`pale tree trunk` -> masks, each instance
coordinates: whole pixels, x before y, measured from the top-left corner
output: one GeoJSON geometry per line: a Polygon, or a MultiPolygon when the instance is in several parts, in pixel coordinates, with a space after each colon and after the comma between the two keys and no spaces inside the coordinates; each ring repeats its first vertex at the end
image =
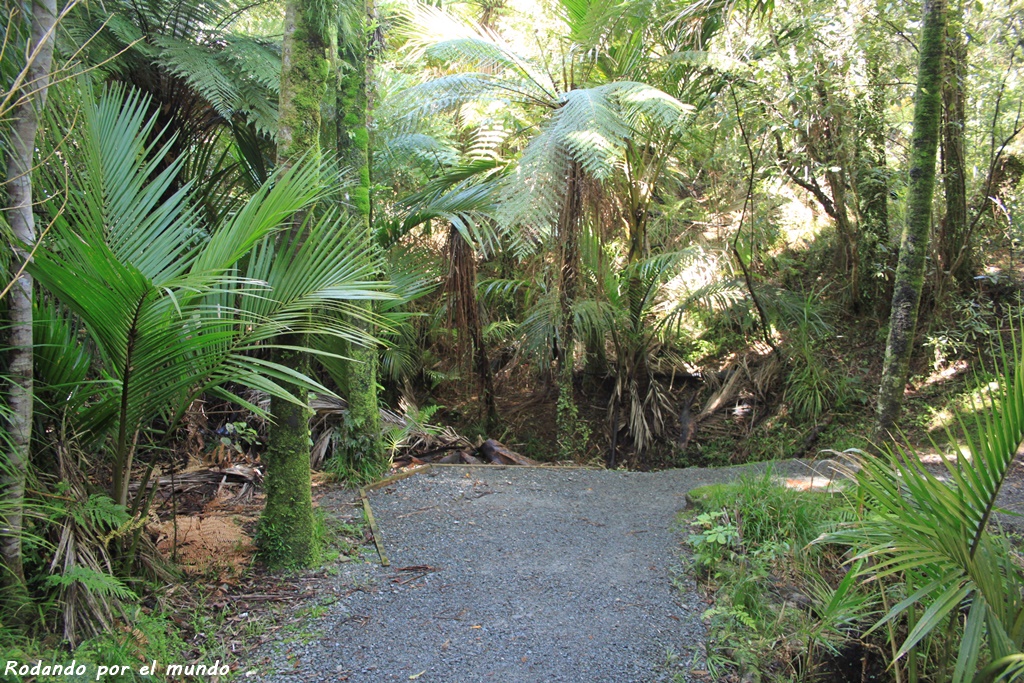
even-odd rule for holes
{"type": "MultiPolygon", "coordinates": [[[[309,413],[306,391],[300,387],[282,382],[282,386],[299,398],[302,406],[275,397],[271,399],[272,420],[269,430],[269,443],[266,454],[266,503],[260,522],[260,550],[262,558],[272,567],[300,567],[313,565],[317,556],[312,510],[309,431],[309,413]]],[[[277,158],[280,169],[288,168],[304,155],[314,160],[319,156],[321,111],[330,72],[325,34],[334,17],[329,4],[312,0],[287,0],[282,57],[277,158]]],[[[305,353],[279,348],[273,351],[274,361],[308,375],[308,359],[305,353]]],[[[302,347],[307,342],[302,335],[288,334],[275,340],[283,347],[302,347]]],[[[305,215],[297,215],[292,218],[292,232],[302,229],[305,215]]]]}
{"type": "Polygon", "coordinates": [[[941,115],[941,95],[946,16],[945,0],[925,0],[924,18],[919,45],[919,68],[915,100],[906,220],[903,230],[890,316],[889,331],[881,380],[877,413],[876,441],[888,438],[901,411],[905,385],[908,379],[925,271],[925,257],[928,250],[935,176],[935,165],[941,115]]]}
{"type": "MultiPolygon", "coordinates": [[[[371,223],[371,165],[369,140],[370,120],[370,94],[372,90],[372,58],[369,32],[373,25],[373,5],[368,0],[347,0],[351,25],[351,35],[341,37],[341,55],[348,67],[339,82],[336,98],[336,146],[340,163],[356,172],[358,182],[350,190],[346,205],[353,221],[359,225],[366,241],[371,244],[374,238],[371,223]]],[[[345,342],[341,353],[352,360],[344,364],[341,391],[348,404],[349,417],[348,452],[337,455],[348,460],[348,468],[369,479],[385,473],[389,465],[381,436],[377,385],[378,349],[345,342]]],[[[374,331],[369,323],[352,320],[371,336],[374,331]]],[[[372,303],[366,302],[360,305],[368,313],[372,313],[372,303]]]]}
{"type": "MultiPolygon", "coordinates": [[[[0,494],[4,518],[0,522],[0,553],[4,565],[0,582],[8,596],[16,602],[27,599],[24,577],[22,550],[23,511],[26,478],[30,460],[30,448],[33,413],[33,283],[30,275],[24,271],[11,288],[8,302],[10,329],[8,340],[8,406],[11,411],[8,426],[10,442],[7,452],[7,466],[0,471],[0,494]]],[[[30,56],[35,55],[28,67],[21,99],[13,110],[7,164],[8,221],[15,241],[14,270],[24,264],[36,240],[31,179],[36,135],[40,116],[46,100],[53,50],[53,36],[57,13],[55,0],[37,0],[32,4],[30,56]]]]}

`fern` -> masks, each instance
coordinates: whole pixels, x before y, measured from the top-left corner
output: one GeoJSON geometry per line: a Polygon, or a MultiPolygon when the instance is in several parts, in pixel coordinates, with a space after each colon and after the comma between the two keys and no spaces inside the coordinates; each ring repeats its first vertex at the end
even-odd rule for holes
{"type": "Polygon", "coordinates": [[[524,92],[529,92],[542,99],[552,99],[555,95],[555,87],[550,78],[539,68],[517,53],[497,34],[482,27],[460,21],[443,10],[420,4],[412,10],[412,20],[408,29],[409,45],[413,48],[409,57],[416,60],[422,55],[430,59],[484,72],[503,72],[509,77],[522,83],[524,92]]]}
{"type": "Polygon", "coordinates": [[[51,574],[46,579],[47,585],[60,588],[70,588],[77,584],[82,588],[97,597],[104,598],[115,598],[122,601],[137,600],[138,596],[116,577],[110,574],[79,565],[69,569],[62,574],[51,574]]]}
{"type": "Polygon", "coordinates": [[[271,103],[276,102],[279,89],[280,57],[266,45],[246,37],[231,35],[211,46],[161,35],[152,36],[152,41],[159,49],[156,59],[172,73],[181,78],[196,90],[223,118],[230,120],[237,114],[243,114],[265,135],[273,135],[276,129],[276,107],[271,103]]]}
{"type": "Polygon", "coordinates": [[[113,499],[104,494],[92,494],[82,505],[72,509],[71,514],[77,523],[84,526],[91,526],[97,529],[116,530],[130,523],[133,519],[128,513],[125,506],[117,504],[113,499]]]}
{"type": "Polygon", "coordinates": [[[560,105],[539,135],[532,139],[524,151],[517,169],[508,175],[501,194],[499,221],[506,226],[519,226],[538,236],[547,236],[556,221],[563,197],[570,162],[578,163],[587,175],[600,182],[609,180],[622,165],[629,141],[642,135],[641,129],[656,128],[675,134],[681,133],[692,107],[651,86],[641,83],[622,81],[568,92],[561,98],[560,105]]]}

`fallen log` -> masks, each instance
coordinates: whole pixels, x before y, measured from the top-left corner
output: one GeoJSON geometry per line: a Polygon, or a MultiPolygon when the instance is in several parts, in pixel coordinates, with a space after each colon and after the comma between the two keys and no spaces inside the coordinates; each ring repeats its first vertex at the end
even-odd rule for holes
{"type": "Polygon", "coordinates": [[[478,453],[491,462],[496,464],[515,465],[534,466],[540,463],[512,451],[496,440],[488,439],[478,448],[478,453]]]}
{"type": "MultiPolygon", "coordinates": [[[[176,490],[180,490],[208,484],[222,485],[226,483],[238,483],[254,485],[262,482],[262,474],[258,469],[240,464],[236,464],[226,468],[212,468],[201,470],[194,470],[150,479],[146,488],[159,487],[172,487],[176,490]]],[[[129,487],[133,490],[137,490],[141,482],[133,482],[129,487]]]]}

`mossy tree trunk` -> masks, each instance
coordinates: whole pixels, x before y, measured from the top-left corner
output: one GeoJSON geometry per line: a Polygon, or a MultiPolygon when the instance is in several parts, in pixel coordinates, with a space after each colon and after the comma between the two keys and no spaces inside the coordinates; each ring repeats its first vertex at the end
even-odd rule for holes
{"type": "MultiPolygon", "coordinates": [[[[0,521],[0,583],[14,613],[28,601],[23,568],[22,537],[25,487],[30,462],[33,410],[33,280],[25,271],[14,282],[8,302],[7,370],[8,374],[7,405],[10,411],[7,427],[9,439],[5,445],[7,466],[0,468],[0,499],[4,515],[0,521]]],[[[31,44],[25,54],[34,56],[27,66],[24,91],[12,113],[7,162],[6,186],[8,201],[6,216],[15,241],[13,266],[16,271],[27,259],[36,239],[33,209],[32,170],[39,117],[46,101],[53,50],[53,36],[57,13],[55,0],[35,0],[31,5],[30,30],[31,44]]]]}
{"type": "Polygon", "coordinates": [[[943,182],[946,211],[940,226],[938,245],[940,265],[946,276],[958,286],[968,283],[972,274],[972,268],[967,209],[965,148],[965,93],[967,73],[967,46],[962,27],[962,8],[951,15],[947,29],[945,63],[945,78],[942,88],[942,152],[943,182]]]}
{"type": "MultiPolygon", "coordinates": [[[[275,398],[271,400],[272,422],[269,431],[269,443],[266,455],[266,504],[260,523],[260,552],[265,562],[274,567],[302,567],[314,564],[318,555],[315,538],[311,496],[309,413],[307,392],[296,385],[283,385],[300,400],[301,405],[275,398]]],[[[287,168],[303,157],[314,160],[319,156],[321,105],[326,95],[330,64],[326,57],[329,41],[328,30],[334,24],[333,5],[309,0],[287,0],[282,55],[277,159],[279,168],[287,168]]],[[[306,354],[286,348],[274,349],[274,361],[307,375],[309,360],[306,354]]],[[[276,340],[280,346],[294,348],[306,345],[306,340],[299,335],[284,335],[276,340]]],[[[281,241],[290,240],[303,226],[305,215],[295,215],[290,234],[282,234],[281,241]]]]}
{"type": "MultiPolygon", "coordinates": [[[[372,88],[372,59],[371,40],[375,22],[372,0],[343,0],[346,31],[339,33],[340,74],[335,97],[336,134],[335,142],[339,163],[355,172],[357,181],[349,187],[344,206],[354,224],[358,225],[368,243],[374,240],[371,222],[371,201],[370,108],[372,88]]],[[[346,469],[364,478],[374,478],[386,472],[388,464],[381,434],[377,379],[378,355],[376,348],[346,343],[340,353],[351,360],[343,365],[340,391],[348,402],[347,447],[339,456],[346,459],[346,469]]],[[[373,331],[367,323],[353,322],[365,326],[365,331],[371,335],[373,331]]],[[[367,312],[372,312],[372,303],[362,304],[367,312]]]]}
{"type": "Polygon", "coordinates": [[[943,70],[943,48],[946,36],[946,0],[926,0],[919,49],[919,67],[915,99],[906,219],[903,231],[890,314],[889,330],[878,400],[876,440],[888,438],[900,413],[913,348],[925,271],[925,257],[928,250],[935,176],[935,165],[941,115],[941,94],[943,70]]]}

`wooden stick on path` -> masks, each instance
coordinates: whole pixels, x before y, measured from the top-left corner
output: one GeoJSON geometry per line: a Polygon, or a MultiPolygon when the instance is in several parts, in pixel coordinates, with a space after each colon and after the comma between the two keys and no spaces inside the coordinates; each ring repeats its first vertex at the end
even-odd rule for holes
{"type": "Polygon", "coordinates": [[[390,566],[390,562],[383,547],[379,530],[371,509],[368,497],[365,488],[360,488],[360,494],[367,523],[370,527],[371,532],[382,566],[390,566]]]}

